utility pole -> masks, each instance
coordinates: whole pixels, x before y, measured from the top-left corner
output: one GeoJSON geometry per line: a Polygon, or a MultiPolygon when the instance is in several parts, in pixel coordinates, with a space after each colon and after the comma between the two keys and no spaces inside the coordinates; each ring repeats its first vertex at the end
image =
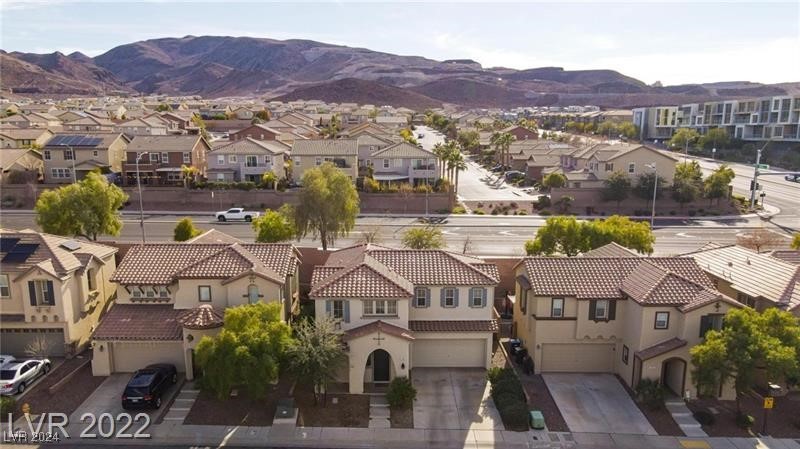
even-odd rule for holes
{"type": "Polygon", "coordinates": [[[771,137],[761,148],[757,150],[757,156],[755,165],[753,178],[751,186],[750,205],[750,210],[754,209],[755,205],[756,197],[756,192],[758,185],[758,180],[760,160],[762,153],[766,148],[771,141],[771,137]]]}
{"type": "Polygon", "coordinates": [[[143,206],[141,184],[140,177],[139,164],[141,157],[147,154],[149,159],[149,152],[144,152],[139,154],[138,154],[135,161],[136,165],[136,173],[138,192],[139,196],[140,216],[140,223],[142,239],[142,244],[146,243],[144,223],[143,222],[143,206]]]}

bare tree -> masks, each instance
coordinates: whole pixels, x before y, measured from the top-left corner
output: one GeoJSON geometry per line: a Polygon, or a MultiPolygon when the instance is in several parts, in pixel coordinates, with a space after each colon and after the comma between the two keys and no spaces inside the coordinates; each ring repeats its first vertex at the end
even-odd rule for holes
{"type": "Polygon", "coordinates": [[[470,235],[467,235],[466,239],[463,241],[462,250],[462,254],[468,254],[473,252],[473,245],[472,240],[470,235]]]}
{"type": "Polygon", "coordinates": [[[361,243],[377,243],[380,239],[380,228],[377,226],[371,226],[362,231],[363,236],[360,240],[361,243]]]}
{"type": "Polygon", "coordinates": [[[39,335],[34,338],[26,347],[24,352],[31,357],[45,357],[50,354],[50,350],[52,346],[45,336],[39,335]]]}
{"type": "Polygon", "coordinates": [[[737,236],[737,244],[744,247],[760,252],[766,250],[784,246],[784,239],[779,235],[767,229],[761,228],[749,233],[737,236]]]}

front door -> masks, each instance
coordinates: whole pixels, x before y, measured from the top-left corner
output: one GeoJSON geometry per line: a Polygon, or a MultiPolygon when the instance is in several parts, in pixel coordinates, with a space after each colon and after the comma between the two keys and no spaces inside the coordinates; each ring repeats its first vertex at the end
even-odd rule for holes
{"type": "Polygon", "coordinates": [[[390,372],[389,366],[390,360],[390,355],[385,351],[380,349],[373,352],[373,382],[389,382],[390,372]]]}

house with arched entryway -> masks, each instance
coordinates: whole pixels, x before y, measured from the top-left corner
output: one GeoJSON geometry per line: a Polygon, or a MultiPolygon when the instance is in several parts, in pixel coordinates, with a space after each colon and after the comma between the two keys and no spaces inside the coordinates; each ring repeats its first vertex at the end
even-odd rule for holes
{"type": "Polygon", "coordinates": [[[316,317],[330,316],[336,319],[347,348],[347,365],[338,380],[348,383],[350,393],[359,394],[374,385],[383,384],[398,376],[408,376],[411,370],[418,367],[472,367],[487,368],[491,365],[492,343],[497,324],[493,316],[492,302],[499,275],[495,265],[476,258],[439,250],[392,249],[371,244],[364,244],[333,252],[324,265],[315,267],[309,296],[315,303],[316,317]]]}
{"type": "MultiPolygon", "coordinates": [[[[697,390],[692,377],[690,349],[703,341],[706,331],[721,328],[724,315],[741,304],[719,292],[698,264],[690,258],[668,257],[639,257],[613,244],[580,257],[526,257],[515,267],[516,289],[514,300],[514,332],[530,352],[536,373],[576,372],[615,373],[633,389],[641,379],[656,379],[677,397],[696,396],[697,390]]],[[[722,385],[717,396],[730,400],[734,393],[731,385],[722,385]]]]}

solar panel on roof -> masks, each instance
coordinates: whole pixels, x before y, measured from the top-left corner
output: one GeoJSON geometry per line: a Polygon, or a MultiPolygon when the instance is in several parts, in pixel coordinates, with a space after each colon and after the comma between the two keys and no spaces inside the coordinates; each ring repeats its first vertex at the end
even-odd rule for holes
{"type": "Polygon", "coordinates": [[[26,261],[36,250],[39,246],[39,243],[31,244],[24,244],[18,243],[6,254],[0,262],[17,263],[21,263],[26,261]]]}
{"type": "Polygon", "coordinates": [[[70,251],[74,251],[81,248],[81,243],[75,240],[66,240],[59,245],[62,247],[70,251]]]}
{"type": "Polygon", "coordinates": [[[102,138],[84,135],[57,135],[50,140],[47,144],[49,146],[96,146],[102,142],[102,138]]]}
{"type": "Polygon", "coordinates": [[[9,252],[17,243],[20,239],[18,238],[0,237],[0,252],[9,252]]]}

